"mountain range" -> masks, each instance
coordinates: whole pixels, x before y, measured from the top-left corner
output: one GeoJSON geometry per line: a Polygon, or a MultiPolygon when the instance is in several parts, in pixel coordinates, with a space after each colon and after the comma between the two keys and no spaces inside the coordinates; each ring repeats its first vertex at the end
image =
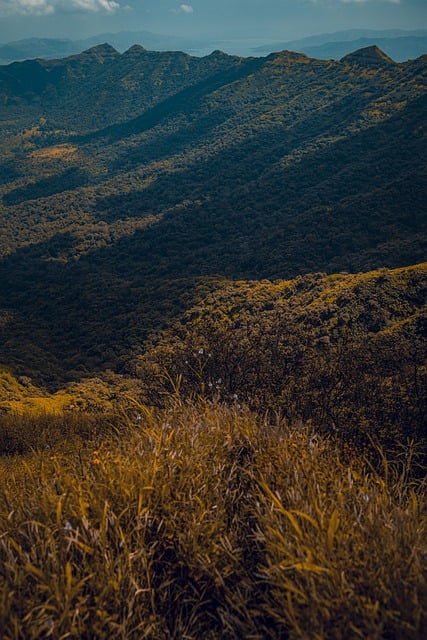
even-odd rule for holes
{"type": "Polygon", "coordinates": [[[62,58],[68,55],[78,54],[91,47],[107,42],[116,49],[123,52],[135,44],[139,44],[148,49],[162,51],[179,50],[192,52],[201,50],[212,44],[201,39],[159,34],[144,30],[142,31],[125,31],[114,33],[103,33],[79,40],[75,40],[60,38],[29,38],[0,45],[0,64],[8,64],[14,61],[23,61],[36,58],[62,58]]]}
{"type": "Polygon", "coordinates": [[[409,59],[416,58],[425,53],[427,49],[427,30],[408,31],[395,29],[389,30],[352,29],[328,34],[322,34],[291,41],[271,43],[255,47],[254,52],[259,55],[270,53],[271,51],[287,49],[303,53],[313,58],[328,59],[339,59],[355,50],[371,46],[377,46],[398,63],[409,59]]]}
{"type": "Polygon", "coordinates": [[[296,40],[279,42],[258,38],[243,38],[232,40],[207,39],[158,34],[147,31],[125,31],[113,33],[104,33],[80,40],[49,38],[30,38],[8,43],[0,44],[0,64],[8,64],[12,62],[38,58],[62,58],[68,55],[77,54],[91,47],[107,42],[120,52],[124,52],[132,46],[138,44],[149,50],[158,51],[180,50],[193,55],[203,56],[216,49],[243,56],[259,56],[282,50],[290,50],[304,53],[314,58],[330,59],[338,59],[359,48],[376,45],[386,52],[393,59],[398,62],[419,57],[427,50],[427,31],[422,29],[409,31],[403,30],[380,30],[355,29],[312,36],[296,40]]]}
{"type": "MultiPolygon", "coordinates": [[[[375,45],[350,53],[338,61],[312,59],[305,55],[284,50],[261,58],[232,56],[217,50],[207,57],[194,57],[181,52],[151,52],[136,44],[122,54],[106,43],[61,60],[21,61],[0,68],[0,316],[1,362],[51,388],[108,370],[131,373],[156,337],[226,281],[291,280],[312,273],[360,272],[409,266],[425,260],[425,172],[426,56],[399,65],[375,45]]],[[[233,294],[237,306],[240,294],[233,294]]]]}

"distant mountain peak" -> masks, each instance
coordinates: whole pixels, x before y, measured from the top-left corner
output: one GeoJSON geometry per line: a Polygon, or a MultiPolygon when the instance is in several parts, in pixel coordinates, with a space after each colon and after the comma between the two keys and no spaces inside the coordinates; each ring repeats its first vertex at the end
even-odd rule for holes
{"type": "Polygon", "coordinates": [[[277,52],[273,53],[268,56],[267,59],[271,59],[277,62],[287,63],[288,64],[294,62],[302,62],[306,63],[311,59],[305,54],[287,50],[277,52]]]}
{"type": "Polygon", "coordinates": [[[144,53],[147,52],[147,49],[141,45],[137,44],[134,44],[125,51],[125,55],[132,55],[140,53],[144,53]]]}
{"type": "Polygon", "coordinates": [[[214,58],[226,58],[230,57],[230,55],[219,49],[216,49],[209,54],[209,57],[214,58]]]}
{"type": "Polygon", "coordinates": [[[411,61],[408,61],[413,64],[415,63],[422,66],[426,66],[427,64],[427,54],[424,54],[411,61]]]}
{"type": "Polygon", "coordinates": [[[376,67],[388,65],[392,64],[396,64],[393,59],[386,54],[376,45],[372,45],[357,50],[343,57],[340,61],[352,64],[356,64],[375,68],[376,67]]]}
{"type": "Polygon", "coordinates": [[[98,61],[102,62],[105,60],[110,60],[115,58],[121,55],[114,47],[107,43],[103,43],[90,48],[83,52],[81,55],[94,57],[98,59],[98,61]]]}

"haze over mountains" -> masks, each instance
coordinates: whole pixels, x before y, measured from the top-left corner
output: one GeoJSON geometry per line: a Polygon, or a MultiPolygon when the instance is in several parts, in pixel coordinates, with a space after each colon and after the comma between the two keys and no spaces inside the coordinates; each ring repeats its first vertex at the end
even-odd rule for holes
{"type": "Polygon", "coordinates": [[[273,50],[281,50],[286,49],[304,53],[313,58],[328,59],[339,59],[350,52],[369,46],[377,46],[398,63],[412,58],[416,58],[425,53],[427,49],[427,30],[414,31],[396,30],[374,30],[354,29],[328,34],[322,34],[301,39],[260,46],[254,49],[257,54],[269,53],[273,50]]]}
{"type": "Polygon", "coordinates": [[[91,371],[127,367],[146,350],[147,339],[191,307],[223,279],[288,279],[312,272],[363,271],[412,265],[425,259],[425,82],[426,56],[398,65],[377,47],[369,47],[345,56],[341,61],[322,61],[286,51],[259,58],[241,58],[218,51],[201,58],[177,52],[150,52],[137,45],[122,54],[106,44],[62,60],[21,62],[0,68],[0,194],[2,201],[0,212],[0,291],[2,358],[18,370],[51,382],[77,378],[91,371]]]}
{"type": "Polygon", "coordinates": [[[139,44],[150,50],[166,51],[179,50],[198,56],[206,55],[217,48],[231,54],[246,56],[258,56],[285,49],[304,53],[314,58],[330,59],[338,59],[356,49],[374,45],[378,46],[397,62],[419,57],[427,50],[427,30],[406,30],[398,29],[380,30],[354,29],[343,31],[316,35],[296,40],[280,42],[261,38],[237,38],[233,40],[158,34],[147,31],[125,31],[113,33],[104,33],[80,40],[47,38],[30,38],[8,43],[0,44],[0,64],[36,58],[58,58],[77,53],[94,46],[107,42],[119,51],[123,52],[135,44],[139,44]]]}

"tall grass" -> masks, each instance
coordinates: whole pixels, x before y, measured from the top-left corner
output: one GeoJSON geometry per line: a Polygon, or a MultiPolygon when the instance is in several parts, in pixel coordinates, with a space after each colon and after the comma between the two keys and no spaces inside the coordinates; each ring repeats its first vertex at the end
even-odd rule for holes
{"type": "Polygon", "coordinates": [[[68,412],[56,413],[41,411],[21,414],[17,413],[10,413],[0,414],[0,455],[23,455],[35,450],[49,450],[69,444],[75,446],[76,442],[90,440],[101,436],[105,437],[115,430],[119,419],[117,415],[108,415],[104,413],[92,414],[76,412],[68,412]]]}
{"type": "Polygon", "coordinates": [[[4,457],[0,465],[0,626],[2,640],[53,638],[189,639],[336,638],[421,638],[427,623],[425,608],[427,593],[425,569],[427,553],[425,483],[408,479],[407,456],[396,462],[383,461],[374,469],[356,452],[343,452],[332,441],[302,427],[286,428],[281,424],[269,424],[247,410],[213,404],[174,404],[158,413],[140,406],[138,420],[124,419],[115,429],[84,442],[81,438],[19,457],[4,457]]]}

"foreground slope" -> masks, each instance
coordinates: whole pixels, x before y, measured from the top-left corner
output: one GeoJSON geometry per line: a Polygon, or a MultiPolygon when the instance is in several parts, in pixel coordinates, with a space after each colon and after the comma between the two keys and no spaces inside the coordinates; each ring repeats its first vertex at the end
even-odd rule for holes
{"type": "Polygon", "coordinates": [[[57,430],[45,432],[37,450],[23,458],[0,458],[0,620],[4,638],[112,638],[162,640],[185,637],[219,640],[319,637],[421,640],[426,622],[425,608],[426,508],[424,483],[410,475],[414,449],[394,461],[379,456],[374,466],[356,452],[303,427],[288,429],[279,420],[272,423],[247,411],[216,405],[186,406],[178,401],[159,413],[140,406],[140,419],[135,424],[123,417],[113,426],[68,420],[59,443],[57,430]]]}

